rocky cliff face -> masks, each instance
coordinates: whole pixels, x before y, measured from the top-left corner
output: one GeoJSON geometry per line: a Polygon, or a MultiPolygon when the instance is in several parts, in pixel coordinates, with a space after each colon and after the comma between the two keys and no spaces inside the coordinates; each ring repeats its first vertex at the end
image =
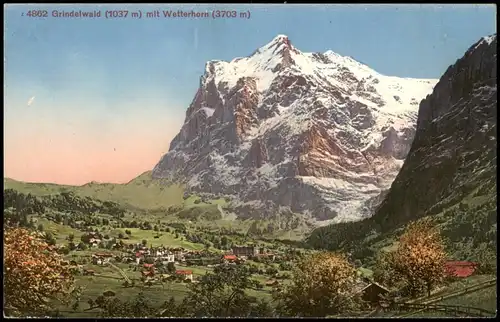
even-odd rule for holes
{"type": "Polygon", "coordinates": [[[454,65],[450,66],[435,87],[433,93],[421,102],[417,122],[417,130],[414,141],[403,167],[393,183],[388,194],[375,215],[381,219],[380,226],[390,229],[395,222],[403,222],[427,215],[435,214],[458,202],[471,193],[479,189],[484,192],[496,190],[497,110],[497,40],[495,36],[485,37],[471,47],[454,65]]]}
{"type": "Polygon", "coordinates": [[[414,136],[418,104],[434,87],[436,80],[405,79],[382,75],[349,57],[344,57],[330,51],[323,53],[303,53],[292,45],[288,37],[280,35],[248,57],[235,59],[231,62],[209,61],[200,82],[200,87],[186,113],[186,119],[178,135],[172,140],[169,151],[154,168],[153,177],[185,182],[191,192],[231,196],[239,217],[267,216],[283,211],[302,213],[318,220],[352,220],[367,215],[366,201],[388,188],[398,172],[409,150],[414,136]]]}
{"type": "Polygon", "coordinates": [[[408,223],[425,216],[430,216],[446,238],[450,241],[449,256],[459,259],[479,260],[484,252],[491,252],[496,260],[497,188],[496,184],[497,134],[497,36],[483,37],[475,44],[453,65],[448,68],[435,87],[431,95],[421,102],[418,114],[416,134],[405,162],[389,190],[381,194],[379,198],[367,199],[367,207],[373,207],[375,214],[371,217],[357,222],[336,224],[315,229],[308,238],[309,244],[314,247],[334,250],[343,249],[352,251],[355,257],[364,260],[376,255],[374,251],[391,245],[401,230],[408,223]]]}

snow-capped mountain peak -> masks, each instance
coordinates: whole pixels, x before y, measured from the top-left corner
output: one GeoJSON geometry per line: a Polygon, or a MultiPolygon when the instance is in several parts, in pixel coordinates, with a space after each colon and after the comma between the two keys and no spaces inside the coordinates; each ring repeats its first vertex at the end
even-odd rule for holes
{"type": "Polygon", "coordinates": [[[472,51],[474,51],[482,45],[484,45],[489,46],[492,42],[496,40],[497,35],[496,34],[492,34],[492,35],[482,37],[476,44],[472,46],[466,54],[466,55],[472,51]]]}
{"type": "Polygon", "coordinates": [[[250,56],[226,61],[208,61],[197,93],[186,113],[186,120],[180,132],[172,142],[170,150],[154,169],[153,176],[184,180],[189,189],[201,192],[234,196],[239,202],[240,215],[251,214],[257,207],[260,214],[274,213],[283,207],[321,219],[360,216],[364,214],[360,208],[366,200],[390,185],[408,152],[413,136],[419,101],[432,91],[436,81],[385,76],[351,58],[329,51],[323,53],[305,53],[294,47],[286,35],[279,35],[250,56]]]}
{"type": "Polygon", "coordinates": [[[262,53],[262,52],[267,51],[271,51],[275,53],[280,50],[286,48],[290,49],[294,48],[291,43],[287,35],[279,35],[274,38],[267,44],[259,48],[258,51],[262,53]]]}

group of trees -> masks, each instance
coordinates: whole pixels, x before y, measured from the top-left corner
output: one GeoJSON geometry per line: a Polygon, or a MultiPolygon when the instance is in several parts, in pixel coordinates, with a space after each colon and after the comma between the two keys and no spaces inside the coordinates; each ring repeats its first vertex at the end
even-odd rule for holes
{"type": "MultiPolygon", "coordinates": [[[[269,266],[263,268],[259,268],[257,265],[253,264],[245,264],[245,267],[247,267],[248,271],[252,274],[269,275],[267,276],[273,277],[278,276],[279,270],[274,267],[269,265],[269,266]]],[[[287,277],[286,273],[280,276],[284,276],[284,278],[287,277]]]]}
{"type": "Polygon", "coordinates": [[[223,250],[231,248],[233,244],[230,238],[226,236],[219,236],[212,233],[200,232],[191,232],[187,231],[185,235],[186,240],[190,241],[190,242],[202,244],[208,246],[207,248],[211,246],[217,249],[223,249],[223,250]]]}
{"type": "Polygon", "coordinates": [[[114,218],[119,219],[123,217],[126,210],[117,203],[109,201],[103,201],[91,198],[92,197],[81,197],[76,195],[71,191],[69,192],[62,192],[59,194],[45,197],[44,201],[47,207],[63,212],[70,212],[86,214],[93,214],[97,212],[111,215],[114,218]]]}
{"type": "MultiPolygon", "coordinates": [[[[118,204],[112,202],[95,200],[89,197],[80,197],[71,192],[64,192],[54,195],[38,197],[29,194],[25,194],[12,189],[4,189],[4,223],[11,227],[16,226],[31,229],[37,228],[32,218],[28,220],[28,215],[42,215],[46,218],[52,221],[60,224],[67,225],[73,228],[83,230],[91,226],[112,225],[117,228],[125,212],[118,204]],[[95,212],[110,214],[116,219],[113,222],[106,218],[100,218],[95,212]]],[[[38,227],[39,231],[44,228],[38,227]]]]}
{"type": "Polygon", "coordinates": [[[323,317],[330,315],[347,314],[359,306],[359,298],[352,292],[357,276],[355,268],[350,264],[344,255],[324,252],[314,254],[299,262],[293,272],[292,283],[281,292],[276,294],[275,298],[279,301],[278,306],[279,310],[283,315],[299,317],[323,317]]]}
{"type": "Polygon", "coordinates": [[[20,193],[12,189],[5,189],[3,194],[4,198],[4,210],[10,208],[16,209],[18,213],[21,213],[25,215],[38,213],[39,214],[44,213],[45,209],[45,204],[38,198],[30,194],[26,194],[20,193]]]}
{"type": "Polygon", "coordinates": [[[424,219],[415,222],[409,225],[404,233],[400,238],[397,248],[391,252],[381,253],[378,259],[377,268],[374,273],[377,280],[402,291],[402,295],[407,295],[414,297],[426,291],[430,295],[431,290],[436,286],[443,282],[446,276],[445,264],[446,258],[445,244],[439,230],[431,220],[424,219]]]}
{"type": "Polygon", "coordinates": [[[273,234],[274,232],[282,230],[287,231],[297,229],[300,225],[300,219],[297,215],[290,214],[290,215],[277,218],[276,217],[273,221],[263,225],[257,221],[253,221],[247,231],[247,234],[256,236],[269,235],[273,234]]]}
{"type": "Polygon", "coordinates": [[[63,258],[55,252],[53,246],[47,245],[40,233],[17,227],[6,229],[4,236],[4,263],[3,267],[4,281],[4,309],[7,316],[35,316],[46,315],[59,303],[69,304],[72,297],[77,295],[78,289],[74,287],[74,278],[69,267],[62,264],[63,258]]]}
{"type": "Polygon", "coordinates": [[[400,295],[416,296],[425,292],[429,294],[434,287],[442,283],[446,278],[445,262],[448,257],[460,259],[467,258],[479,262],[480,267],[486,267],[486,271],[494,271],[492,263],[496,262],[491,255],[496,252],[496,231],[494,227],[496,220],[496,204],[489,201],[474,208],[474,219],[469,218],[470,209],[463,202],[457,207],[443,213],[443,217],[425,217],[407,224],[405,231],[400,238],[394,251],[387,252],[382,250],[376,251],[368,246],[391,239],[388,234],[384,234],[388,227],[382,229],[377,220],[372,218],[353,223],[343,223],[315,230],[307,240],[312,246],[334,250],[342,250],[351,252],[351,261],[361,260],[365,263],[375,263],[374,278],[385,285],[395,287],[400,295]],[[440,224],[444,221],[448,223],[442,231],[440,224]],[[472,245],[472,249],[468,248],[465,244],[472,245]],[[457,249],[457,245],[462,245],[461,249],[457,249]]]}

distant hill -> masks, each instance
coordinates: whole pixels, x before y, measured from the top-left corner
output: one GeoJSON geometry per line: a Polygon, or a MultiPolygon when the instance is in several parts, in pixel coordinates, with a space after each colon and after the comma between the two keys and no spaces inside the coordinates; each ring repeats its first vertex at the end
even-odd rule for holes
{"type": "Polygon", "coordinates": [[[78,186],[63,185],[48,183],[31,183],[18,181],[8,178],[4,178],[4,189],[13,189],[25,193],[30,193],[38,196],[55,194],[66,191],[71,191],[80,196],[86,196],[102,200],[108,200],[118,202],[133,208],[150,209],[156,209],[162,207],[168,207],[174,205],[182,205],[183,201],[183,186],[175,184],[171,185],[161,180],[152,179],[151,171],[147,171],[125,184],[99,183],[93,182],[78,186]]]}

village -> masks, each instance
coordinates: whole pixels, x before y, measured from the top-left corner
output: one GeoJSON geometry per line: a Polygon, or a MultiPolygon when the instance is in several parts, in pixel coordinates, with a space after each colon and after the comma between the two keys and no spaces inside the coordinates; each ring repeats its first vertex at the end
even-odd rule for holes
{"type": "MultiPolygon", "coordinates": [[[[81,306],[74,314],[87,317],[87,310],[92,308],[88,301],[94,299],[118,299],[129,302],[139,294],[146,294],[151,300],[181,304],[187,298],[195,299],[199,289],[210,289],[213,284],[244,292],[248,299],[276,304],[280,297],[303,280],[299,271],[306,272],[307,285],[325,285],[324,260],[320,257],[318,261],[310,262],[313,266],[296,265],[322,253],[303,244],[287,240],[273,239],[229,229],[212,230],[180,222],[140,222],[136,225],[129,222],[118,228],[115,223],[95,220],[77,229],[64,225],[53,214],[47,218],[39,217],[28,220],[51,249],[61,255],[61,267],[67,265],[83,295],[76,303],[81,306]]],[[[353,251],[340,254],[350,273],[356,274],[356,278],[347,280],[343,290],[345,297],[360,299],[358,314],[368,314],[372,311],[383,316],[393,314],[402,314],[399,310],[418,309],[428,304],[411,303],[412,300],[425,301],[445,301],[450,296],[459,296],[462,292],[475,291],[483,287],[490,287],[494,281],[483,263],[464,261],[460,257],[446,254],[447,277],[422,298],[411,297],[405,288],[391,282],[392,274],[384,274],[385,265],[377,265],[375,258],[362,258],[353,251]]],[[[482,314],[490,314],[478,311],[476,303],[472,308],[482,314]]],[[[447,314],[455,308],[447,306],[447,314]]]]}
{"type": "MultiPolygon", "coordinates": [[[[299,261],[317,252],[300,244],[265,238],[223,229],[217,232],[180,222],[165,223],[157,222],[154,226],[149,222],[141,222],[136,225],[129,223],[120,228],[103,225],[116,223],[102,221],[101,225],[89,225],[54,235],[45,229],[42,224],[54,227],[53,220],[57,220],[56,216],[49,216],[50,221],[37,218],[32,221],[39,231],[44,231],[45,240],[66,259],[61,265],[69,265],[78,282],[86,288],[86,294],[119,294],[123,288],[131,288],[123,293],[127,297],[146,290],[153,298],[171,296],[177,301],[182,301],[189,290],[204,285],[207,280],[204,276],[217,276],[225,273],[225,266],[234,266],[236,271],[243,275],[248,273],[249,284],[244,288],[249,295],[269,302],[287,290],[294,279],[294,268],[299,261]]],[[[376,266],[366,260],[362,261],[352,253],[346,252],[346,259],[357,274],[357,278],[348,287],[347,295],[361,297],[364,309],[388,308],[407,300],[408,296],[404,289],[374,275],[376,266]]],[[[470,279],[488,286],[491,281],[486,280],[489,276],[477,276],[479,265],[475,262],[462,261],[449,257],[445,264],[450,280],[467,283],[470,279]]],[[[447,288],[447,282],[432,290],[438,293],[447,288]]]]}
{"type": "MultiPolygon", "coordinates": [[[[207,250],[189,250],[181,247],[163,246],[149,247],[144,243],[138,243],[126,244],[120,241],[111,245],[112,252],[99,249],[103,244],[102,236],[98,233],[89,232],[86,240],[91,249],[96,249],[91,256],[91,261],[85,265],[79,264],[74,259],[66,263],[74,266],[76,271],[83,275],[96,276],[96,267],[111,266],[117,269],[125,280],[124,286],[134,286],[135,282],[117,265],[127,265],[130,270],[140,273],[140,281],[150,286],[156,283],[170,282],[197,283],[203,274],[196,274],[194,269],[203,267],[209,270],[219,265],[246,265],[251,262],[262,262],[268,264],[275,264],[282,268],[287,268],[284,263],[296,259],[287,254],[281,254],[256,245],[233,246],[231,250],[223,252],[215,252],[207,250]]],[[[361,293],[363,300],[374,305],[380,304],[390,292],[389,288],[374,281],[360,273],[357,282],[353,288],[352,293],[357,294],[361,293]]],[[[251,271],[256,274],[265,275],[267,278],[263,285],[257,288],[267,287],[274,291],[280,291],[284,279],[288,278],[289,274],[280,274],[278,269],[270,269],[266,270],[256,269],[255,265],[250,265],[251,271]]],[[[478,267],[478,263],[461,261],[450,261],[446,263],[447,273],[454,278],[466,278],[474,274],[478,267]]]]}
{"type": "MultiPolygon", "coordinates": [[[[75,247],[76,252],[87,249],[91,251],[90,261],[80,265],[77,260],[71,260],[66,263],[75,266],[75,271],[83,275],[95,276],[97,273],[95,267],[112,266],[119,270],[128,285],[133,283],[121,269],[125,267],[134,272],[140,272],[142,282],[149,285],[156,282],[174,281],[190,283],[196,283],[201,276],[194,273],[190,267],[202,267],[209,270],[219,265],[244,265],[247,261],[270,264],[285,260],[291,260],[290,255],[284,254],[279,255],[265,248],[252,245],[244,246],[233,246],[229,251],[190,250],[180,247],[166,246],[162,245],[153,247],[152,245],[148,247],[146,242],[125,244],[123,240],[107,239],[101,233],[91,231],[82,236],[82,242],[75,247]]],[[[286,274],[280,275],[277,269],[269,269],[265,270],[259,269],[254,265],[248,266],[252,272],[267,275],[271,278],[264,283],[268,286],[276,286],[280,284],[277,279],[289,276],[286,274]]]]}

